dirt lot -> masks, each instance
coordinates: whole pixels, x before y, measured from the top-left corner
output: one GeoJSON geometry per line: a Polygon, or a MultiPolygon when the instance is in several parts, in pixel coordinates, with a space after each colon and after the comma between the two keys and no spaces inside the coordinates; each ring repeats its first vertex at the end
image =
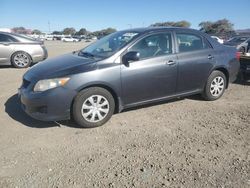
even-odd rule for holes
{"type": "MultiPolygon", "coordinates": [[[[106,125],[93,129],[79,129],[71,122],[64,122],[60,125],[53,122],[49,123],[33,120],[22,112],[16,93],[21,83],[22,74],[27,70],[20,70],[9,67],[1,67],[0,94],[0,187],[230,187],[235,188],[250,187],[250,83],[240,84],[232,84],[220,100],[213,102],[202,101],[198,96],[171,101],[153,106],[135,109],[114,115],[106,125]]],[[[46,42],[50,57],[72,51],[86,45],[82,43],[76,43],[46,42]]]]}

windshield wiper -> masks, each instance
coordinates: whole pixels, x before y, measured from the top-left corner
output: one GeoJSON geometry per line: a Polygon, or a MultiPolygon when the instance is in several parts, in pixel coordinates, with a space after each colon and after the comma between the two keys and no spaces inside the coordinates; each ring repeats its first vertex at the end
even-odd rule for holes
{"type": "Polygon", "coordinates": [[[96,56],[92,54],[92,53],[80,51],[78,54],[80,56],[91,58],[94,58],[96,56]]]}

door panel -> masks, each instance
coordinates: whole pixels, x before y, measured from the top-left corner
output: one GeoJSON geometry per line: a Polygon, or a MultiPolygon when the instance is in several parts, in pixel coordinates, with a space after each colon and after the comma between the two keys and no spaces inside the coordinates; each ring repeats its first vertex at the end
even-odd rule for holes
{"type": "Polygon", "coordinates": [[[0,33],[0,64],[6,63],[10,62],[10,58],[12,54],[14,51],[14,47],[13,43],[16,42],[17,42],[17,40],[7,34],[4,34],[0,33]]]}
{"type": "Polygon", "coordinates": [[[5,43],[1,43],[0,41],[0,63],[6,63],[10,62],[10,58],[13,52],[14,52],[14,49],[13,45],[5,43]]]}
{"type": "Polygon", "coordinates": [[[215,61],[214,57],[213,59],[213,52],[213,50],[203,50],[178,54],[178,62],[179,64],[177,84],[178,85],[177,89],[177,93],[181,93],[195,90],[199,89],[203,89],[204,84],[206,83],[206,79],[207,79],[215,61]],[[211,59],[209,59],[209,55],[211,55],[212,57],[211,59]]]}
{"type": "Polygon", "coordinates": [[[180,33],[176,32],[176,37],[178,52],[178,59],[179,65],[178,70],[177,93],[191,92],[197,90],[202,90],[204,86],[209,75],[208,75],[215,62],[214,55],[214,51],[212,47],[208,41],[204,37],[197,34],[185,32],[180,33]]]}
{"type": "Polygon", "coordinates": [[[168,55],[166,56],[156,57],[131,63],[127,66],[121,64],[121,75],[122,83],[123,99],[124,105],[126,105],[144,101],[158,98],[163,97],[170,95],[174,95],[176,90],[177,66],[177,64],[168,65],[167,62],[172,61],[177,62],[176,55],[168,55]]]}

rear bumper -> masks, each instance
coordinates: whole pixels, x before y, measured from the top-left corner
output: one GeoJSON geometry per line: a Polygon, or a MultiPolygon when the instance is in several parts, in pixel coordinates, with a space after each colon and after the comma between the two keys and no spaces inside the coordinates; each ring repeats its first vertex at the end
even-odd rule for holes
{"type": "Polygon", "coordinates": [[[70,119],[70,110],[72,102],[76,94],[76,91],[69,90],[63,87],[60,87],[39,93],[35,93],[31,91],[29,91],[24,88],[20,88],[18,93],[21,101],[22,109],[30,116],[35,119],[36,119],[44,121],[54,121],[65,120],[70,119]]]}
{"type": "Polygon", "coordinates": [[[48,58],[48,53],[46,48],[44,47],[42,47],[42,51],[44,51],[40,54],[33,55],[32,58],[33,63],[36,63],[44,60],[48,58]]]}
{"type": "Polygon", "coordinates": [[[237,60],[237,62],[233,63],[233,67],[232,65],[229,71],[229,83],[232,83],[236,81],[240,70],[240,64],[237,60]]]}

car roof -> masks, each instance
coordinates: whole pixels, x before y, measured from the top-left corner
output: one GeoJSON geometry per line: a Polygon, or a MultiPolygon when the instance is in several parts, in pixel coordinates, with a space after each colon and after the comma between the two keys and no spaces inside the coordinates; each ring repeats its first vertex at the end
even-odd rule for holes
{"type": "Polygon", "coordinates": [[[12,33],[0,31],[0,34],[7,34],[8,35],[12,33]]]}
{"type": "Polygon", "coordinates": [[[29,42],[35,43],[39,42],[34,39],[28,36],[18,34],[14,33],[2,32],[0,32],[0,34],[3,34],[8,35],[15,38],[16,39],[20,42],[26,42],[31,43],[29,42]]]}
{"type": "Polygon", "coordinates": [[[199,32],[198,30],[188,28],[180,27],[146,27],[144,28],[136,28],[124,30],[122,31],[132,32],[147,33],[161,31],[165,31],[169,30],[169,31],[173,30],[178,31],[178,30],[180,31],[184,31],[199,32]]]}

